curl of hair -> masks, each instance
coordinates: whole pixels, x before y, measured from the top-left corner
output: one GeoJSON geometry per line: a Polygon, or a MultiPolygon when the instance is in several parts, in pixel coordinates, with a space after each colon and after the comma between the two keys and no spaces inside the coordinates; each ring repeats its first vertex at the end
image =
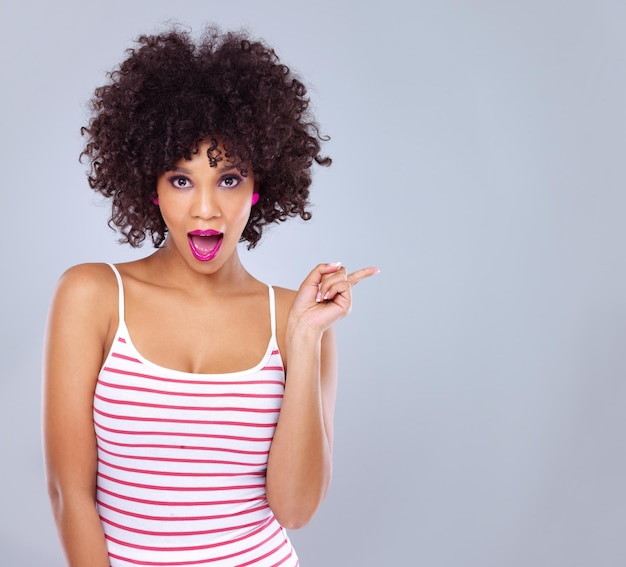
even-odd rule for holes
{"type": "Polygon", "coordinates": [[[96,89],[90,104],[92,115],[88,125],[80,130],[88,138],[80,158],[89,160],[88,182],[91,188],[112,200],[111,227],[118,227],[123,241],[137,248],[149,235],[156,248],[164,241],[167,229],[159,211],[149,198],[155,194],[157,177],[183,158],[190,159],[202,141],[209,140],[208,158],[212,165],[225,158],[252,169],[260,196],[240,239],[251,248],[257,244],[266,225],[298,216],[307,221],[312,214],[307,210],[312,164],[330,165],[332,159],[320,155],[322,137],[317,124],[308,110],[309,102],[305,86],[278,58],[274,51],[262,42],[251,40],[245,31],[222,33],[215,27],[208,28],[196,44],[188,33],[174,27],[161,34],[139,36],[136,47],[127,51],[128,57],[108,75],[109,83],[96,89]]]}

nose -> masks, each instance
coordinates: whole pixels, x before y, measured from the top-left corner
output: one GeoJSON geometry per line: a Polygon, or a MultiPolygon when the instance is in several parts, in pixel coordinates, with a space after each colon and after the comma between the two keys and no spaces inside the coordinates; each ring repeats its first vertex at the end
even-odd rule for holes
{"type": "Polygon", "coordinates": [[[207,186],[195,187],[191,213],[193,217],[204,220],[207,220],[221,216],[221,211],[218,198],[215,190],[207,186]]]}

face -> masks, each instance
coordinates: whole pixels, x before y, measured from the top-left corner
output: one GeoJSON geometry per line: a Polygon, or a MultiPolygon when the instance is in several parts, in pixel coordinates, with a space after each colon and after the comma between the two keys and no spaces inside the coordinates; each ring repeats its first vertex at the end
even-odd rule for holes
{"type": "Polygon", "coordinates": [[[168,235],[165,247],[170,251],[180,255],[185,262],[195,269],[200,269],[204,272],[214,272],[237,257],[237,245],[248,220],[252,203],[254,180],[249,168],[245,177],[231,162],[219,161],[216,167],[211,167],[207,155],[208,144],[201,144],[197,153],[193,155],[191,160],[181,159],[173,169],[160,175],[157,181],[157,191],[159,207],[168,230],[168,235]]]}

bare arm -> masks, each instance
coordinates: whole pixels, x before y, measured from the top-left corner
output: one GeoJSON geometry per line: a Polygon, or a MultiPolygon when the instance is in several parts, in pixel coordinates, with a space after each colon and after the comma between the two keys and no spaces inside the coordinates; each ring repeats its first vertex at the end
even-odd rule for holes
{"type": "Polygon", "coordinates": [[[351,286],[362,279],[378,272],[377,268],[367,268],[349,275],[337,265],[322,264],[314,269],[300,287],[289,313],[286,336],[288,371],[282,408],[270,452],[266,482],[268,502],[280,523],[287,528],[298,528],[308,523],[323,500],[330,485],[332,466],[333,419],[336,395],[337,373],[337,357],[333,324],[351,310],[351,286]]]}
{"type": "Polygon", "coordinates": [[[108,302],[104,301],[107,277],[103,277],[103,266],[85,265],[70,269],[60,280],[51,308],[48,323],[44,357],[43,412],[44,442],[48,489],[60,538],[70,567],[108,567],[109,563],[103,530],[96,510],[95,495],[97,464],[96,442],[92,417],[93,394],[111,322],[110,311],[104,307],[108,302]]]}

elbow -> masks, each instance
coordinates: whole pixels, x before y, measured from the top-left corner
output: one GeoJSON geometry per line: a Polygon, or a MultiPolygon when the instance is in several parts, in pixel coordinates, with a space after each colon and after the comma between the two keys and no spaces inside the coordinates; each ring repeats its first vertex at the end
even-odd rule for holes
{"type": "Polygon", "coordinates": [[[55,520],[58,520],[62,514],[63,502],[62,493],[58,483],[52,481],[48,481],[47,488],[48,495],[52,510],[55,520]]]}
{"type": "Polygon", "coordinates": [[[289,530],[297,530],[307,525],[313,517],[317,509],[317,506],[308,509],[304,507],[298,507],[297,509],[280,511],[279,513],[274,513],[275,516],[280,525],[289,530]]]}
{"type": "Polygon", "coordinates": [[[273,513],[279,523],[285,528],[289,530],[295,530],[306,526],[312,519],[324,499],[330,484],[324,483],[314,491],[310,491],[306,494],[301,493],[288,495],[283,493],[274,495],[268,494],[268,502],[273,513]]]}
{"type": "Polygon", "coordinates": [[[53,516],[57,525],[65,521],[66,517],[81,509],[96,509],[95,493],[85,490],[79,490],[65,486],[57,480],[50,480],[47,485],[47,490],[53,516]]]}
{"type": "Polygon", "coordinates": [[[325,455],[311,464],[307,463],[299,467],[294,466],[288,467],[271,466],[271,461],[266,478],[266,497],[270,508],[279,524],[290,531],[301,528],[310,522],[325,498],[331,483],[332,475],[332,464],[329,451],[327,459],[325,455]]]}
{"type": "Polygon", "coordinates": [[[296,530],[301,528],[305,526],[309,523],[310,519],[311,518],[304,520],[296,520],[292,522],[286,522],[285,524],[281,524],[285,529],[290,530],[296,530]]]}

